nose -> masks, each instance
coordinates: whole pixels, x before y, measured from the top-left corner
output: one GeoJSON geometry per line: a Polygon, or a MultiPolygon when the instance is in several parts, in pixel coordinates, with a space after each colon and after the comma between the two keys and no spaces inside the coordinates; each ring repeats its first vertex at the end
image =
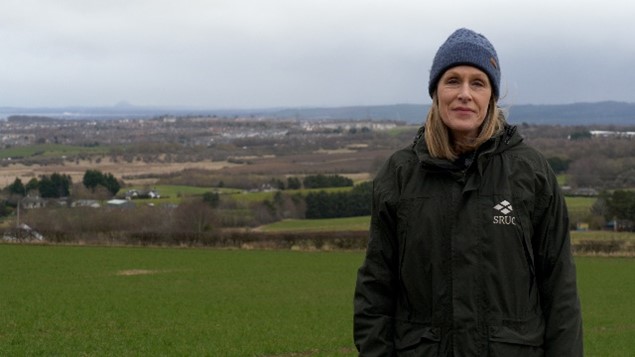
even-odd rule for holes
{"type": "Polygon", "coordinates": [[[467,83],[460,86],[458,95],[458,99],[462,101],[467,101],[471,99],[471,94],[469,84],[468,85],[467,83]]]}

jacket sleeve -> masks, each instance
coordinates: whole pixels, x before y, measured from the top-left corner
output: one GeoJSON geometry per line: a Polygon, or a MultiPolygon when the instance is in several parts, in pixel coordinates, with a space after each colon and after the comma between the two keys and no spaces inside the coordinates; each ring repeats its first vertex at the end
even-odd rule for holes
{"type": "Polygon", "coordinates": [[[354,340],[360,356],[390,356],[394,355],[393,338],[393,318],[395,307],[397,288],[396,257],[397,251],[396,244],[394,216],[386,199],[386,194],[392,184],[380,178],[381,172],[373,184],[373,197],[369,240],[365,259],[358,272],[354,298],[354,340]]]}
{"type": "Polygon", "coordinates": [[[582,323],[580,303],[577,290],[575,264],[572,255],[569,232],[569,223],[567,210],[563,195],[560,191],[554,175],[550,168],[546,168],[541,191],[536,197],[534,221],[534,244],[537,281],[540,291],[541,304],[546,324],[544,348],[546,357],[565,356],[583,356],[582,323]]]}

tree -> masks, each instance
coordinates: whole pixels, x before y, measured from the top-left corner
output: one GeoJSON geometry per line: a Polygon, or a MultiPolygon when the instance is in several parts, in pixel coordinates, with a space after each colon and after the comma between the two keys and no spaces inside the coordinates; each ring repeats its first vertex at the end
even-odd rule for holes
{"type": "Polygon", "coordinates": [[[574,132],[570,135],[570,139],[573,140],[578,140],[591,139],[592,137],[591,132],[588,130],[582,130],[574,132]]]}
{"type": "Polygon", "coordinates": [[[72,180],[70,176],[64,174],[54,173],[50,176],[44,175],[40,178],[38,185],[39,192],[41,197],[46,198],[56,198],[65,197],[69,196],[70,192],[70,187],[72,183],[72,180]]]}
{"type": "Polygon", "coordinates": [[[65,174],[53,173],[50,178],[52,183],[56,190],[58,195],[57,197],[66,197],[70,195],[70,189],[72,182],[71,176],[65,174]]]}
{"type": "Polygon", "coordinates": [[[57,190],[54,185],[49,176],[42,176],[39,182],[38,188],[39,190],[40,196],[47,198],[59,197],[57,191],[57,190]]]}
{"type": "Polygon", "coordinates": [[[92,190],[94,192],[98,186],[103,186],[110,192],[112,196],[116,195],[119,190],[120,190],[121,186],[118,180],[110,173],[105,174],[98,170],[87,170],[84,175],[82,181],[85,187],[92,190]]]}
{"type": "Polygon", "coordinates": [[[617,219],[631,222],[635,222],[635,191],[616,190],[612,194],[604,193],[601,197],[606,201],[606,214],[605,218],[608,220],[617,219]]]}
{"type": "Polygon", "coordinates": [[[39,190],[39,180],[38,182],[37,178],[32,178],[27,183],[25,187],[27,193],[31,191],[35,191],[39,190]]]}
{"type": "Polygon", "coordinates": [[[299,178],[295,177],[288,177],[287,180],[287,189],[301,189],[302,185],[302,184],[299,178]]]}
{"type": "Polygon", "coordinates": [[[121,186],[118,180],[110,173],[104,175],[104,179],[103,186],[107,188],[110,193],[114,196],[116,195],[119,190],[120,190],[121,186]]]}
{"type": "Polygon", "coordinates": [[[568,170],[571,160],[561,159],[563,158],[557,157],[550,157],[546,159],[555,173],[560,173],[565,172],[568,170]]]}
{"type": "Polygon", "coordinates": [[[568,172],[568,182],[575,187],[585,187],[604,188],[606,184],[610,182],[611,178],[615,177],[615,172],[609,161],[602,157],[594,155],[575,160],[570,166],[568,172]]]}
{"type": "Polygon", "coordinates": [[[219,193],[215,192],[205,192],[203,195],[203,202],[204,202],[210,205],[211,207],[216,208],[219,206],[220,202],[220,197],[219,193]]]}
{"type": "Polygon", "coordinates": [[[370,215],[372,198],[372,182],[368,181],[354,186],[350,193],[350,216],[359,216],[370,215]]]}
{"type": "Polygon", "coordinates": [[[96,188],[96,186],[101,184],[103,181],[103,174],[98,170],[87,170],[84,175],[82,180],[83,184],[86,188],[92,189],[96,188]]]}
{"type": "Polygon", "coordinates": [[[176,232],[198,233],[211,232],[218,228],[219,222],[216,211],[209,205],[200,201],[189,201],[181,203],[174,211],[173,216],[173,222],[172,229],[176,232]]]}
{"type": "Polygon", "coordinates": [[[26,189],[24,185],[20,179],[16,178],[12,184],[11,184],[7,187],[9,192],[9,193],[19,195],[25,196],[26,194],[26,189]]]}
{"type": "Polygon", "coordinates": [[[305,198],[306,206],[306,218],[328,218],[347,217],[368,215],[370,214],[372,194],[372,183],[366,182],[355,186],[350,192],[337,192],[329,193],[325,191],[313,192],[309,193],[305,198]]]}
{"type": "Polygon", "coordinates": [[[284,190],[285,188],[284,182],[282,180],[275,178],[273,178],[270,183],[272,187],[277,189],[280,190],[284,190]]]}
{"type": "Polygon", "coordinates": [[[323,175],[320,174],[316,175],[305,176],[303,183],[305,188],[315,188],[338,187],[344,187],[353,186],[353,181],[349,178],[343,176],[337,175],[323,175]]]}

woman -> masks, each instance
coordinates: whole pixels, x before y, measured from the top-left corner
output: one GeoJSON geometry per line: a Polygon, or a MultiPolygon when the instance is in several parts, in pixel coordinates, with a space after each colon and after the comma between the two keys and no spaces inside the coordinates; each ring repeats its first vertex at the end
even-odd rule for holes
{"type": "Polygon", "coordinates": [[[508,125],[497,105],[500,91],[500,66],[495,49],[485,37],[468,29],[459,29],[450,36],[437,52],[430,73],[429,92],[433,100],[427,119],[412,145],[393,154],[381,169],[374,181],[370,237],[365,260],[358,273],[354,304],[354,339],[361,356],[582,356],[582,327],[574,264],[570,249],[566,206],[554,175],[545,159],[536,151],[524,144],[514,127],[508,125]]]}

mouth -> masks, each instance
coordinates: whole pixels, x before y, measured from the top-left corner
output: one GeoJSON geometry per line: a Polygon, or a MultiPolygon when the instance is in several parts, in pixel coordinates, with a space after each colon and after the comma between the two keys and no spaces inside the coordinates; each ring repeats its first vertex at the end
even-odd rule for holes
{"type": "Polygon", "coordinates": [[[469,108],[465,107],[456,107],[458,108],[454,108],[453,111],[459,113],[466,114],[470,113],[474,113],[475,111],[469,108]]]}

